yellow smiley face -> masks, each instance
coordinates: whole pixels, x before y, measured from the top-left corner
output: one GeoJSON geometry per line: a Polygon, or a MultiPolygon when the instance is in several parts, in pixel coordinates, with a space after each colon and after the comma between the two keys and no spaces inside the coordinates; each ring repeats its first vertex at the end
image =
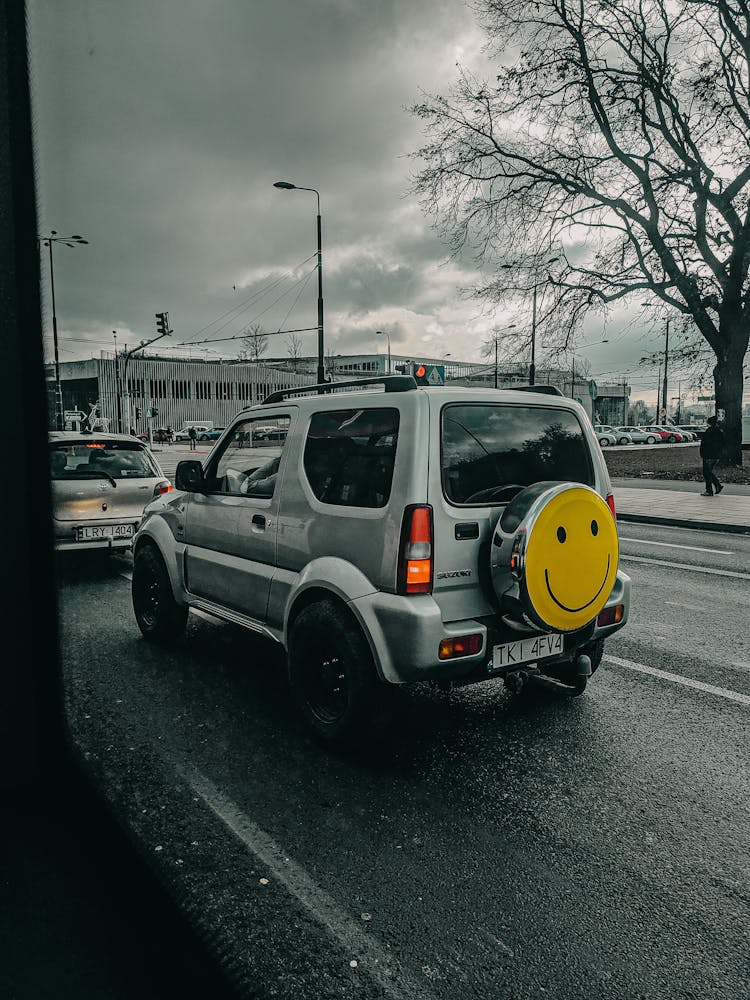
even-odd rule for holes
{"type": "Polygon", "coordinates": [[[613,587],[618,566],[619,544],[615,522],[605,501],[590,488],[574,487],[552,497],[540,511],[528,536],[525,558],[525,586],[531,606],[544,624],[559,631],[572,631],[587,624],[602,610],[613,587]]]}

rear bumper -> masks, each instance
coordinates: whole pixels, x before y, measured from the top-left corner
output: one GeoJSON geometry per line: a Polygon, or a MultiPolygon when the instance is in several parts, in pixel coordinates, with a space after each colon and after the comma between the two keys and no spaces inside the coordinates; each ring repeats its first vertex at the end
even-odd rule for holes
{"type": "MultiPolygon", "coordinates": [[[[351,605],[368,636],[378,671],[384,681],[397,684],[429,680],[447,680],[488,679],[498,674],[488,668],[495,645],[516,640],[524,635],[495,617],[447,622],[442,621],[440,610],[431,595],[408,597],[376,592],[354,601],[351,605]],[[439,660],[438,649],[442,639],[470,635],[482,635],[482,645],[479,654],[447,660],[439,660]]],[[[563,655],[543,661],[551,667],[571,661],[578,652],[619,630],[628,621],[631,581],[627,575],[618,570],[614,586],[604,610],[623,605],[623,618],[615,624],[600,627],[595,620],[582,629],[565,635],[563,655]]]]}

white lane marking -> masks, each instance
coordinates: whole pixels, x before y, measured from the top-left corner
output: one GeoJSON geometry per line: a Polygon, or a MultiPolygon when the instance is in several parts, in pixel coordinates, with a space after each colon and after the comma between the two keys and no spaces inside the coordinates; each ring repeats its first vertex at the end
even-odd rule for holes
{"type": "Polygon", "coordinates": [[[720,697],[741,704],[750,705],[750,695],[748,695],[711,685],[629,660],[607,654],[602,658],[607,662],[641,673],[647,674],[655,677],[664,680],[720,697]]]}
{"type": "Polygon", "coordinates": [[[699,552],[717,554],[735,554],[733,550],[720,550],[686,545],[675,543],[669,543],[651,540],[631,538],[630,537],[620,536],[620,540],[642,544],[669,547],[699,552]]]}
{"type": "Polygon", "coordinates": [[[420,983],[410,977],[391,954],[377,942],[372,935],[364,932],[359,924],[339,908],[336,902],[264,831],[214,786],[212,782],[197,769],[177,767],[177,770],[211,810],[263,864],[266,868],[302,905],[314,918],[331,932],[344,948],[346,954],[379,984],[385,995],[396,1000],[410,999],[427,1000],[432,996],[420,983]]]}
{"type": "Polygon", "coordinates": [[[688,564],[650,558],[621,553],[620,560],[632,561],[671,568],[686,570],[693,572],[741,579],[750,580],[750,574],[740,572],[704,567],[688,564]]]}

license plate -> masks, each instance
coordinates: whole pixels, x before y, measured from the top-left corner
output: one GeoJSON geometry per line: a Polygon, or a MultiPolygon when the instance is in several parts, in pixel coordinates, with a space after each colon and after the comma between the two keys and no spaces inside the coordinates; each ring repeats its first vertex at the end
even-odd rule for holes
{"type": "Polygon", "coordinates": [[[77,528],[77,541],[102,539],[112,537],[118,538],[127,537],[132,537],[134,533],[134,525],[132,524],[113,524],[97,526],[83,526],[77,528]]]}
{"type": "Polygon", "coordinates": [[[564,650],[563,639],[563,634],[548,634],[531,638],[527,638],[494,646],[492,668],[497,669],[533,662],[562,654],[564,650]]]}

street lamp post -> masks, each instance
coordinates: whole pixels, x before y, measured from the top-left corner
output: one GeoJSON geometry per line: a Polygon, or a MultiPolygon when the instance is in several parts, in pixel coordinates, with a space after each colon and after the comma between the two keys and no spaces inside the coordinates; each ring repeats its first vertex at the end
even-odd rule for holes
{"type": "Polygon", "coordinates": [[[53,243],[62,243],[70,247],[89,243],[80,235],[63,237],[58,235],[56,230],[51,230],[48,235],[37,236],[37,240],[40,244],[49,247],[49,258],[52,310],[53,340],[54,353],[56,414],[55,419],[56,429],[63,429],[63,408],[62,391],[60,377],[58,338],[55,294],[53,260],[53,252],[52,247],[53,243]]]}
{"type": "MultiPolygon", "coordinates": [[[[535,356],[536,333],[537,317],[537,296],[539,281],[538,271],[541,264],[549,265],[558,261],[560,257],[553,257],[543,261],[535,262],[532,273],[534,280],[532,298],[532,316],[531,339],[531,355],[529,371],[529,384],[533,386],[535,382],[536,371],[535,356]]],[[[513,264],[503,264],[501,268],[510,270],[517,266],[513,264]]]]}
{"type": "Polygon", "coordinates": [[[391,373],[391,346],[390,337],[389,333],[379,330],[376,331],[376,335],[384,335],[387,339],[387,374],[390,375],[391,373]]]}
{"type": "Polygon", "coordinates": [[[319,192],[315,189],[300,186],[284,181],[278,181],[274,183],[274,187],[285,190],[300,190],[309,191],[316,194],[317,202],[317,254],[318,288],[317,316],[318,320],[318,345],[317,378],[318,384],[323,384],[325,380],[324,351],[324,322],[322,280],[322,230],[319,192]]]}
{"type": "Polygon", "coordinates": [[[662,394],[664,415],[666,420],[667,411],[668,375],[668,357],[669,335],[670,318],[667,316],[665,323],[665,343],[664,366],[662,394]]]}

